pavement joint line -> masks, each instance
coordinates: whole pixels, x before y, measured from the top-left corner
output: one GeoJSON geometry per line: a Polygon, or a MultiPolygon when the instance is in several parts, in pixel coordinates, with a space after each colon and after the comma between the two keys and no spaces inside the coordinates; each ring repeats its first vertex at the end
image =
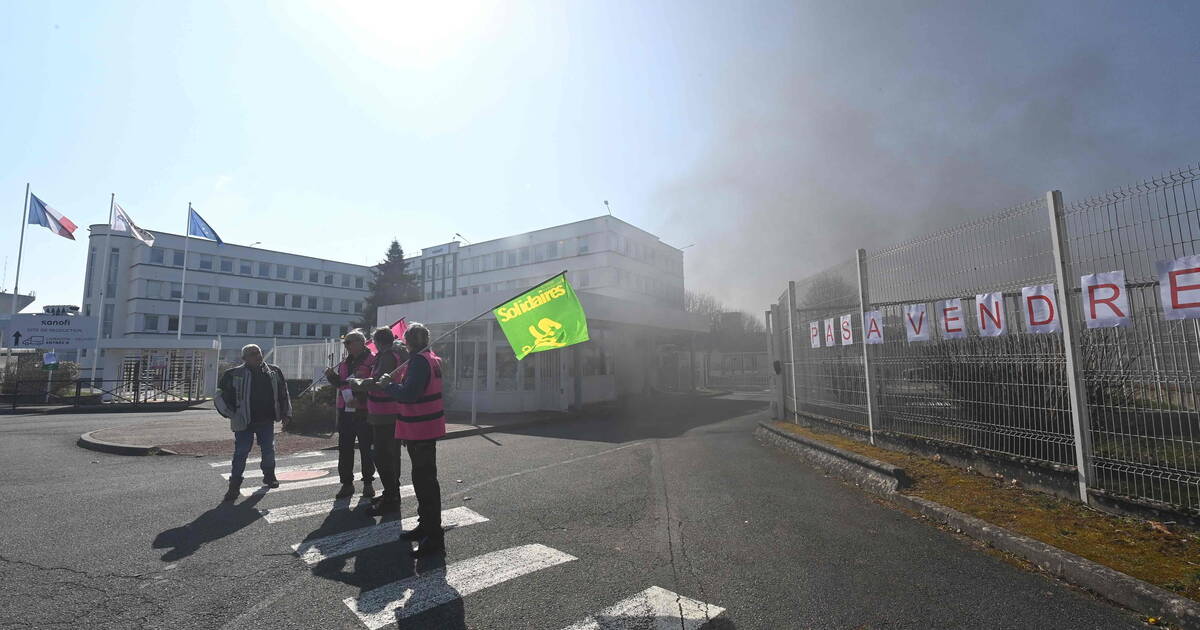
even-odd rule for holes
{"type": "Polygon", "coordinates": [[[492,478],[467,486],[454,492],[443,495],[443,501],[448,498],[458,496],[484,486],[497,482],[523,475],[536,472],[555,467],[597,457],[636,446],[649,443],[643,440],[599,452],[545,465],[492,478]]]}
{"type": "MultiPolygon", "coordinates": [[[[336,499],[330,499],[269,509],[258,509],[261,516],[269,523],[277,523],[317,515],[325,514],[337,510],[354,509],[371,504],[369,499],[359,496],[336,499]]],[[[400,494],[401,498],[416,496],[412,485],[400,486],[400,494]]]]}
{"type": "Polygon", "coordinates": [[[492,552],[461,561],[367,591],[356,597],[348,597],[342,601],[369,630],[375,630],[482,590],[537,571],[576,560],[576,557],[544,545],[535,543],[492,552]]]}
{"type": "MultiPolygon", "coordinates": [[[[860,487],[900,507],[917,513],[933,521],[954,527],[959,533],[1026,560],[1050,574],[1071,584],[1088,590],[1122,606],[1148,616],[1163,618],[1186,630],[1200,630],[1200,603],[1133,577],[1106,566],[927,499],[901,493],[895,489],[872,483],[859,483],[860,487]]],[[[780,447],[782,440],[812,448],[809,442],[775,428],[766,421],[758,421],[755,433],[764,442],[780,447]]],[[[848,452],[829,444],[822,444],[820,450],[830,454],[845,454],[847,462],[856,462],[861,455],[848,452]]]]}
{"type": "Polygon", "coordinates": [[[341,485],[340,477],[334,476],[327,476],[315,479],[290,482],[282,482],[278,488],[271,488],[265,485],[252,488],[240,488],[240,494],[245,497],[273,494],[284,491],[304,489],[332,485],[341,485]]]}
{"type": "MultiPolygon", "coordinates": [[[[415,516],[400,520],[383,521],[377,524],[295,544],[290,547],[307,565],[311,566],[327,559],[348,555],[367,549],[397,541],[400,533],[405,530],[411,530],[417,526],[419,517],[415,516]]],[[[443,528],[454,529],[490,520],[467,507],[461,506],[442,511],[442,520],[443,528]]]]}

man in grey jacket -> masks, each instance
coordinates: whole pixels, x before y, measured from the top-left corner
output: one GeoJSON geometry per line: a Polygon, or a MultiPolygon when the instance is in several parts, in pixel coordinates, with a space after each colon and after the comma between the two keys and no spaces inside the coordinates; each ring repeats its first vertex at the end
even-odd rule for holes
{"type": "Polygon", "coordinates": [[[261,349],[255,344],[242,347],[243,364],[225,371],[220,380],[215,405],[219,413],[230,420],[230,427],[234,434],[235,444],[229,487],[223,500],[232,502],[238,496],[248,456],[257,438],[262,457],[260,465],[265,485],[275,489],[279,484],[275,477],[274,436],[274,423],[278,421],[289,422],[292,410],[285,377],[278,366],[265,364],[261,349]]]}

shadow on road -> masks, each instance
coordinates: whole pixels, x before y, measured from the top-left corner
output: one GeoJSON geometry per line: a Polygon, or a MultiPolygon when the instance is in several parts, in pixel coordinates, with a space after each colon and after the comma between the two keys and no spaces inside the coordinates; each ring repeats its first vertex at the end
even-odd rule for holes
{"type": "Polygon", "coordinates": [[[152,544],[153,549],[170,549],[161,556],[162,561],[173,562],[191,555],[206,543],[218,540],[239,530],[261,518],[261,513],[254,507],[265,495],[256,495],[238,503],[222,503],[198,516],[195,520],[185,525],[163,531],[156,536],[152,544]]]}

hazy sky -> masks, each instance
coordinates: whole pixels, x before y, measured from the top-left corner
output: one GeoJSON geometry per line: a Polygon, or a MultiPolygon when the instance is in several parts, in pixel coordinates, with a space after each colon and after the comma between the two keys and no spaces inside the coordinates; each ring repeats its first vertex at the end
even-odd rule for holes
{"type": "MultiPolygon", "coordinates": [[[[1200,2],[664,2],[632,1],[468,3],[350,2],[0,2],[0,148],[0,251],[8,260],[2,286],[12,288],[23,185],[81,226],[106,221],[110,192],[142,227],[181,233],[189,200],[227,241],[358,263],[377,262],[394,235],[409,252],[450,240],[455,231],[476,242],[602,214],[608,198],[616,215],[686,249],[687,285],[757,314],[787,282],[854,253],[1025,201],[1058,187],[1070,201],[1200,160],[1200,2]]],[[[38,291],[38,304],[81,302],[86,227],[75,244],[31,225],[20,287],[38,291]]]]}

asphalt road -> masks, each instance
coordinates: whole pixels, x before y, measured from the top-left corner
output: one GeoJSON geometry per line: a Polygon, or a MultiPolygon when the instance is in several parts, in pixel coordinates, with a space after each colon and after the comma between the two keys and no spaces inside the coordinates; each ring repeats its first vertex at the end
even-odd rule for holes
{"type": "MultiPolygon", "coordinates": [[[[244,628],[564,628],[587,621],[604,628],[1142,628],[1137,616],[980,551],[964,540],[892,509],[752,439],[754,420],[764,403],[744,395],[726,399],[671,397],[635,404],[609,417],[445,441],[438,446],[444,506],[464,524],[447,533],[448,557],[415,565],[401,544],[358,509],[306,505],[332,498],[337,485],[310,485],[222,503],[226,457],[120,457],[78,449],[74,440],[83,432],[118,423],[110,415],[0,417],[0,502],[0,627],[225,629],[244,628]]],[[[318,466],[333,454],[281,458],[280,466],[304,466],[329,473],[306,483],[319,483],[337,473],[318,466]]],[[[402,516],[415,515],[415,500],[407,498],[402,516]]]]}

